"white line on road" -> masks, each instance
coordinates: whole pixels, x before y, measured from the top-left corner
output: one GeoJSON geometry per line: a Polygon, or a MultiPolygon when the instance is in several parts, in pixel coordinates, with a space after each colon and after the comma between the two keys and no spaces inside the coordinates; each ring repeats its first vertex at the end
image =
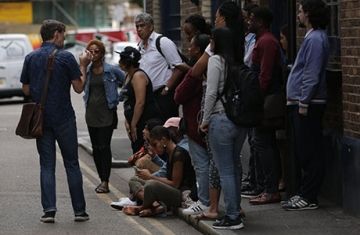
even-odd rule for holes
{"type": "MultiPolygon", "coordinates": [[[[161,234],[171,235],[175,235],[175,233],[161,223],[155,219],[151,218],[147,218],[149,223],[157,229],[158,229],[161,234]]],[[[118,213],[118,215],[125,219],[129,222],[135,224],[136,228],[140,229],[143,233],[150,235],[154,234],[148,230],[141,224],[135,220],[130,216],[120,216],[123,214],[118,213]]],[[[85,170],[90,176],[96,179],[98,176],[96,172],[95,172],[82,161],[79,158],[79,162],[81,169],[85,170]]],[[[96,194],[99,199],[110,205],[112,201],[112,200],[108,195],[104,194],[96,194]]],[[[112,192],[117,198],[124,197],[126,196],[122,193],[116,188],[111,184],[109,184],[110,187],[112,192]]],[[[83,175],[83,180],[89,187],[94,188],[97,186],[87,177],[83,175]]],[[[61,157],[61,153],[57,151],[57,159],[62,165],[63,163],[61,157]]]]}

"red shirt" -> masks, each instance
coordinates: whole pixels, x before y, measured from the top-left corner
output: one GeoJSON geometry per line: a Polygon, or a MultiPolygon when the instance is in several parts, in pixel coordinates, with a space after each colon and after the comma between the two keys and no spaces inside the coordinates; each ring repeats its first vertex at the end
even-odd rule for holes
{"type": "Polygon", "coordinates": [[[202,138],[199,134],[198,129],[199,125],[198,120],[198,115],[201,109],[201,103],[203,90],[202,87],[202,79],[191,76],[191,69],[190,69],[181,83],[177,87],[175,90],[174,99],[177,104],[181,104],[183,107],[183,118],[185,119],[187,127],[187,134],[189,138],[190,138],[203,147],[206,148],[206,145],[202,138]]]}
{"type": "Polygon", "coordinates": [[[271,32],[267,31],[257,35],[256,43],[253,50],[252,59],[253,66],[260,68],[259,74],[260,84],[261,89],[264,93],[268,90],[273,71],[275,65],[280,65],[280,46],[278,41],[271,32]]]}

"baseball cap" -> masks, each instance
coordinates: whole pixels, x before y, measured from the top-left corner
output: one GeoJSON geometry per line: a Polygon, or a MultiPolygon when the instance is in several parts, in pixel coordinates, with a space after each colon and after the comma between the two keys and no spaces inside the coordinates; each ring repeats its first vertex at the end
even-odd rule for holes
{"type": "Polygon", "coordinates": [[[167,128],[171,127],[175,127],[178,128],[179,126],[179,125],[181,118],[179,117],[172,117],[168,119],[163,126],[163,127],[167,128]]]}

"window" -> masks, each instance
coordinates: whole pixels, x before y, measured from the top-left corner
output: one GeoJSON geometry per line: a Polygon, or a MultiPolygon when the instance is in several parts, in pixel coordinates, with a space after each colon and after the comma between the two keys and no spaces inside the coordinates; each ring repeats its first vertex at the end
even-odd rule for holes
{"type": "Polygon", "coordinates": [[[330,22],[328,26],[328,31],[330,46],[330,55],[328,69],[330,70],[334,70],[338,71],[341,70],[340,53],[341,49],[340,47],[339,26],[339,0],[326,0],[326,2],[330,9],[330,22]]]}

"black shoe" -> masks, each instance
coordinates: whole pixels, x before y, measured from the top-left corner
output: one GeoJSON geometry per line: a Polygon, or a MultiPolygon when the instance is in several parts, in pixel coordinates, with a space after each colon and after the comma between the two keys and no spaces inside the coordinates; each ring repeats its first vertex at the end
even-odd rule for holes
{"type": "Polygon", "coordinates": [[[45,213],[40,219],[41,222],[46,223],[54,223],[55,221],[55,213],[57,212],[53,211],[49,211],[51,212],[45,212],[45,213]]]}
{"type": "Polygon", "coordinates": [[[247,183],[242,183],[241,190],[242,192],[245,191],[253,190],[255,188],[253,184],[247,183]]]}
{"type": "Polygon", "coordinates": [[[220,229],[235,230],[244,228],[244,225],[240,216],[237,219],[233,220],[231,219],[227,216],[225,216],[221,221],[217,221],[211,226],[216,229],[220,229]]]}
{"type": "Polygon", "coordinates": [[[74,221],[77,222],[83,222],[89,220],[89,215],[85,212],[81,213],[83,214],[75,215],[75,217],[74,221]]]}
{"type": "Polygon", "coordinates": [[[246,191],[242,191],[241,193],[241,197],[246,198],[252,198],[257,196],[261,194],[262,192],[262,190],[258,189],[253,189],[246,191]]]}

